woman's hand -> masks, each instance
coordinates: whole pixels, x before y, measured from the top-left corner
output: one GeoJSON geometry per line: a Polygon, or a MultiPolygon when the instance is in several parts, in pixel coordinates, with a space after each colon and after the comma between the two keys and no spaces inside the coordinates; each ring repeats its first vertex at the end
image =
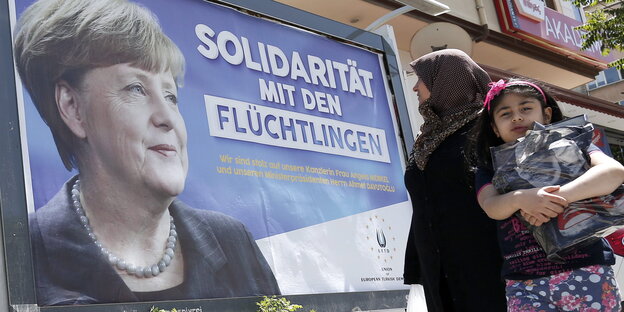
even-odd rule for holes
{"type": "Polygon", "coordinates": [[[515,204],[520,210],[523,217],[532,225],[539,226],[562,213],[564,209],[568,204],[567,199],[551,193],[556,192],[561,188],[558,186],[547,186],[545,187],[514,191],[515,204]]]}

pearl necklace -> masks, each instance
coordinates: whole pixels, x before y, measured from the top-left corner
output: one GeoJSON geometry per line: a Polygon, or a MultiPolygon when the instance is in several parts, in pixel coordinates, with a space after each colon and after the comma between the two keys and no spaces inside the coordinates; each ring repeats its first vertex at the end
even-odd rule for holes
{"type": "Polygon", "coordinates": [[[80,180],[77,179],[71,190],[74,209],[78,216],[89,237],[100,250],[103,255],[111,265],[119,270],[124,271],[139,278],[149,278],[157,276],[169,266],[174,256],[177,242],[177,233],[173,218],[170,215],[170,232],[163,255],[159,261],[153,265],[144,267],[131,264],[113,254],[99,242],[90,225],[89,220],[82,206],[80,199],[80,180]]]}

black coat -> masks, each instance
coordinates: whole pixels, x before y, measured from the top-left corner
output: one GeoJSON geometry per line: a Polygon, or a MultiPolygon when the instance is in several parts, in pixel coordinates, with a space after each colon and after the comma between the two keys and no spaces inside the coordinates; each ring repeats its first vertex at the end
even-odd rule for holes
{"type": "Polygon", "coordinates": [[[504,284],[500,276],[500,271],[502,260],[497,242],[496,223],[486,215],[477,203],[473,175],[466,169],[463,152],[468,125],[449,136],[431,155],[424,170],[420,170],[414,166],[408,169],[405,174],[405,184],[410,194],[413,207],[412,219],[406,251],[404,276],[406,284],[423,284],[429,312],[444,311],[506,311],[504,284]]]}
{"type": "MultiPolygon", "coordinates": [[[[76,214],[72,208],[70,191],[76,177],[74,177],[44,206],[29,216],[38,305],[60,305],[129,302],[141,301],[138,295],[131,291],[119,275],[103,257],[82,226],[76,214]]],[[[191,208],[176,199],[168,209],[174,218],[179,240],[183,247],[185,272],[181,292],[169,293],[174,297],[159,297],[164,300],[198,299],[253,296],[280,294],[279,288],[270,267],[250,234],[242,223],[228,216],[216,212],[191,208]]]]}

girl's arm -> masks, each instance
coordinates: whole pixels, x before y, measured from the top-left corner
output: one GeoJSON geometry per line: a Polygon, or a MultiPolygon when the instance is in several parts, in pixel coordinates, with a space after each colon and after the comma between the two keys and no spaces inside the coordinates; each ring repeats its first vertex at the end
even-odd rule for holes
{"type": "Polygon", "coordinates": [[[565,198],[568,202],[572,202],[589,198],[610,194],[620,185],[624,182],[624,166],[614,159],[599,151],[590,154],[591,168],[582,175],[574,180],[562,186],[559,190],[554,193],[565,198]]]}
{"type": "Polygon", "coordinates": [[[479,203],[482,208],[490,218],[498,220],[503,220],[513,215],[516,211],[521,210],[543,223],[563,212],[563,207],[567,206],[567,202],[565,198],[551,193],[559,190],[559,186],[548,186],[540,188],[524,189],[514,191],[504,194],[499,194],[493,186],[490,184],[483,187],[480,191],[477,198],[479,203]]]}

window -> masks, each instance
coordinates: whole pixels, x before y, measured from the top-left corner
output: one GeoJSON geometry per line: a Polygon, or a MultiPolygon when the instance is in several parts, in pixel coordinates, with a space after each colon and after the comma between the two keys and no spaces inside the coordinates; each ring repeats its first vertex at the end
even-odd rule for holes
{"type": "Polygon", "coordinates": [[[609,84],[617,82],[624,79],[624,70],[618,70],[615,68],[609,68],[599,73],[595,78],[595,82],[594,80],[586,85],[588,90],[592,90],[609,84]]]}
{"type": "Polygon", "coordinates": [[[582,16],[581,9],[578,7],[574,7],[573,11],[574,15],[574,18],[578,21],[584,22],[584,20],[582,16]]]}
{"type": "Polygon", "coordinates": [[[545,3],[548,8],[555,10],[557,10],[556,6],[554,2],[554,0],[546,0],[545,3]]]}
{"type": "Polygon", "coordinates": [[[596,77],[595,84],[596,82],[596,87],[600,87],[605,85],[606,83],[606,79],[604,74],[604,70],[603,72],[600,72],[596,77]]]}
{"type": "Polygon", "coordinates": [[[603,70],[606,79],[605,79],[607,84],[619,81],[621,79],[620,76],[620,72],[615,68],[609,68],[604,71],[603,70]]]}
{"type": "Polygon", "coordinates": [[[604,75],[604,71],[600,71],[596,76],[596,80],[593,81],[586,85],[588,90],[596,89],[596,88],[604,86],[606,83],[607,85],[607,80],[604,75]]]}
{"type": "Polygon", "coordinates": [[[573,2],[569,0],[558,0],[559,12],[563,14],[568,17],[572,18],[582,23],[584,21],[582,16],[581,9],[573,4],[573,2]]]}

